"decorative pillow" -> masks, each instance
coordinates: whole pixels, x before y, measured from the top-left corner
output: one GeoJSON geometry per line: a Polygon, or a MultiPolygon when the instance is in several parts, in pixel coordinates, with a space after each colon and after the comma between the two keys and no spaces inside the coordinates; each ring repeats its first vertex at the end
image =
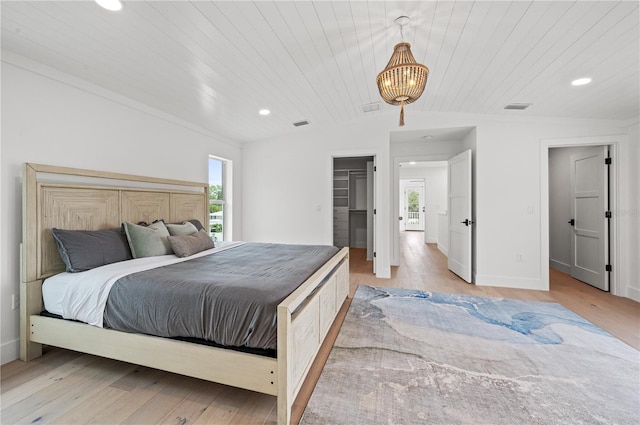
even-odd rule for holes
{"type": "Polygon", "coordinates": [[[124,228],[133,258],[138,258],[162,255],[172,254],[171,246],[166,238],[170,235],[164,222],[160,221],[152,223],[148,226],[143,226],[127,222],[123,223],[124,228]]]}
{"type": "Polygon", "coordinates": [[[186,235],[170,236],[167,238],[176,256],[181,257],[187,257],[204,250],[216,247],[213,241],[206,231],[203,228],[201,231],[186,235]]]}
{"type": "Polygon", "coordinates": [[[52,233],[60,255],[66,266],[66,271],[72,273],[86,271],[104,265],[132,259],[132,255],[125,236],[119,228],[115,229],[107,229],[91,231],[75,230],[65,230],[53,228],[52,233]]]}
{"type": "Polygon", "coordinates": [[[188,221],[181,224],[165,224],[171,236],[185,235],[195,233],[200,229],[197,229],[195,225],[188,221]]]}
{"type": "Polygon", "coordinates": [[[189,220],[186,220],[191,223],[195,226],[198,231],[203,229],[207,230],[205,228],[202,224],[198,219],[193,219],[189,220]]]}

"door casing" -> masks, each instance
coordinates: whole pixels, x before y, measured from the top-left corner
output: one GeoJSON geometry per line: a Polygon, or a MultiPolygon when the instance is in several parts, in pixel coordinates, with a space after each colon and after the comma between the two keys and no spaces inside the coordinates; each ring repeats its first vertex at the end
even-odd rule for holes
{"type": "MultiPolygon", "coordinates": [[[[610,154],[613,159],[609,176],[609,188],[610,210],[615,211],[620,211],[620,179],[619,174],[620,170],[619,159],[625,157],[627,135],[610,135],[608,136],[580,137],[572,138],[544,139],[540,141],[540,217],[541,226],[540,243],[540,280],[546,286],[539,289],[549,290],[549,149],[557,147],[570,147],[608,145],[610,154]]],[[[610,291],[613,295],[626,296],[626,288],[619,282],[624,282],[624,277],[620,278],[624,272],[621,268],[620,254],[621,256],[620,246],[625,246],[628,236],[620,233],[620,221],[614,217],[610,224],[610,257],[613,270],[609,276],[610,291]]]]}

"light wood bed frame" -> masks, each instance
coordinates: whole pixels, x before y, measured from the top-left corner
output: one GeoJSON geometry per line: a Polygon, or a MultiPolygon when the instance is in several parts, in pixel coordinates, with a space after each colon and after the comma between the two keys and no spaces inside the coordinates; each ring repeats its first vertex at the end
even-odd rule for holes
{"type": "Polygon", "coordinates": [[[164,219],[169,223],[197,218],[208,228],[209,219],[208,184],[26,163],[24,167],[23,182],[23,241],[21,247],[21,284],[20,295],[21,359],[27,361],[41,356],[44,344],[129,362],[276,396],[278,425],[289,425],[292,405],[327,333],[348,294],[348,248],[344,248],[328,261],[277,307],[277,359],[159,337],[121,332],[76,322],[40,316],[43,309],[42,284],[44,278],[65,270],[51,234],[52,227],[74,230],[91,230],[119,227],[123,221],[137,222],[164,219]]]}

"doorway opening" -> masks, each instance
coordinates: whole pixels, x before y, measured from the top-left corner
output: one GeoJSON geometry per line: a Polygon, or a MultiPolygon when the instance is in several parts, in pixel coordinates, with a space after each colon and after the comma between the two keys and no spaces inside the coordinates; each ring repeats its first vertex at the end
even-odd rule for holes
{"type": "Polygon", "coordinates": [[[611,212],[619,210],[618,182],[619,178],[618,153],[622,154],[624,136],[615,135],[561,139],[546,139],[541,141],[540,149],[541,179],[541,258],[549,261],[542,261],[540,273],[542,281],[548,284],[549,280],[550,268],[571,272],[566,268],[571,266],[571,257],[565,257],[565,261],[558,261],[559,252],[567,252],[551,246],[551,232],[561,231],[566,235],[576,231],[593,230],[596,223],[603,222],[602,233],[608,233],[607,244],[601,248],[595,242],[602,239],[594,236],[586,245],[573,248],[578,267],[603,274],[608,285],[601,289],[610,291],[613,295],[626,296],[626,288],[620,262],[620,223],[611,212]],[[601,161],[594,158],[579,165],[578,173],[586,174],[586,184],[581,183],[584,176],[579,176],[578,196],[570,201],[571,204],[579,204],[577,214],[582,214],[581,217],[569,216],[577,213],[566,213],[564,224],[556,217],[552,207],[555,188],[551,189],[551,180],[554,176],[552,156],[555,148],[577,148],[582,151],[593,149],[604,151],[606,145],[611,160],[604,155],[601,166],[593,166],[601,161]],[[594,171],[601,167],[605,176],[608,176],[608,187],[603,189],[607,195],[590,196],[582,197],[594,191],[581,191],[597,181],[594,171]],[[591,216],[587,216],[579,209],[591,204],[600,203],[602,200],[602,206],[598,209],[586,209],[591,216]],[[602,265],[596,265],[595,260],[602,261],[602,265]],[[592,171],[588,171],[588,167],[592,167],[592,171]],[[611,162],[608,166],[604,161],[611,162]],[[608,206],[604,204],[608,199],[608,206]],[[592,265],[587,266],[590,261],[592,265]]]}
{"type": "MultiPolygon", "coordinates": [[[[402,241],[400,236],[404,229],[403,222],[406,215],[402,207],[404,192],[400,184],[401,179],[425,178],[425,223],[424,242],[437,244],[437,248],[448,257],[452,257],[464,260],[465,266],[470,273],[464,273],[468,282],[474,281],[475,265],[475,230],[473,214],[475,199],[475,180],[473,176],[475,168],[476,130],[474,126],[394,132],[390,133],[390,149],[393,178],[392,188],[391,235],[392,239],[391,252],[391,266],[400,266],[400,245],[402,241]],[[470,193],[465,197],[457,197],[450,199],[448,184],[448,163],[463,152],[471,152],[468,158],[470,165],[469,171],[471,178],[464,188],[470,193]],[[440,167],[440,177],[436,179],[424,175],[404,174],[411,170],[411,166],[426,166],[440,167]],[[456,226],[449,226],[454,211],[456,219],[460,215],[461,229],[456,226]],[[439,195],[435,196],[429,195],[432,184],[439,187],[439,195]],[[462,204],[456,200],[464,198],[470,202],[464,209],[456,207],[462,204]],[[449,204],[450,200],[454,201],[455,211],[451,210],[449,204]],[[451,232],[455,233],[452,241],[451,232]]],[[[467,181],[456,174],[456,182],[467,181]]]]}
{"type": "Polygon", "coordinates": [[[401,205],[400,210],[403,214],[400,218],[401,231],[414,231],[425,232],[425,184],[424,179],[401,179],[400,183],[401,187],[401,205]]]}
{"type": "Polygon", "coordinates": [[[400,233],[407,231],[423,231],[423,242],[437,244],[438,248],[446,255],[448,243],[447,226],[447,161],[408,161],[399,163],[399,205],[398,228],[400,233]],[[416,207],[408,204],[417,197],[422,197],[416,202],[418,215],[416,213],[416,207]]]}
{"type": "Polygon", "coordinates": [[[333,183],[333,209],[333,244],[338,247],[360,248],[366,250],[366,259],[372,262],[372,273],[376,273],[375,230],[375,181],[374,174],[376,170],[375,161],[375,156],[351,156],[349,157],[334,157],[332,167],[333,183]]]}
{"type": "Polygon", "coordinates": [[[611,257],[610,240],[611,213],[610,198],[610,169],[612,161],[609,146],[578,146],[549,148],[549,266],[565,273],[578,280],[607,292],[610,290],[611,257]]]}

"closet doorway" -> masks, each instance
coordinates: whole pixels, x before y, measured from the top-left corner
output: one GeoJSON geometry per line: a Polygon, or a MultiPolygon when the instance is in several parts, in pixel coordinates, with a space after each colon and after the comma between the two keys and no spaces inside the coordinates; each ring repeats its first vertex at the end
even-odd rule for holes
{"type": "Polygon", "coordinates": [[[374,217],[375,211],[374,207],[375,181],[374,177],[375,167],[375,156],[360,156],[356,157],[333,157],[333,244],[338,247],[362,248],[367,250],[366,259],[374,262],[374,274],[375,272],[375,255],[374,248],[375,244],[374,217]]]}
{"type": "Polygon", "coordinates": [[[610,167],[612,163],[609,146],[569,146],[549,149],[549,262],[550,266],[568,274],[574,278],[608,292],[611,268],[610,247],[610,228],[612,219],[609,195],[610,187],[609,181],[610,167]]]}
{"type": "Polygon", "coordinates": [[[554,268],[605,291],[610,291],[613,295],[627,296],[625,269],[621,266],[625,258],[620,248],[626,241],[625,228],[614,212],[620,210],[619,175],[622,169],[617,158],[624,157],[625,150],[624,135],[601,136],[551,139],[543,139],[540,144],[541,208],[541,258],[550,260],[542,263],[540,273],[543,281],[549,282],[549,268],[554,268]],[[586,278],[573,273],[576,268],[600,279],[588,283],[586,278]]]}

